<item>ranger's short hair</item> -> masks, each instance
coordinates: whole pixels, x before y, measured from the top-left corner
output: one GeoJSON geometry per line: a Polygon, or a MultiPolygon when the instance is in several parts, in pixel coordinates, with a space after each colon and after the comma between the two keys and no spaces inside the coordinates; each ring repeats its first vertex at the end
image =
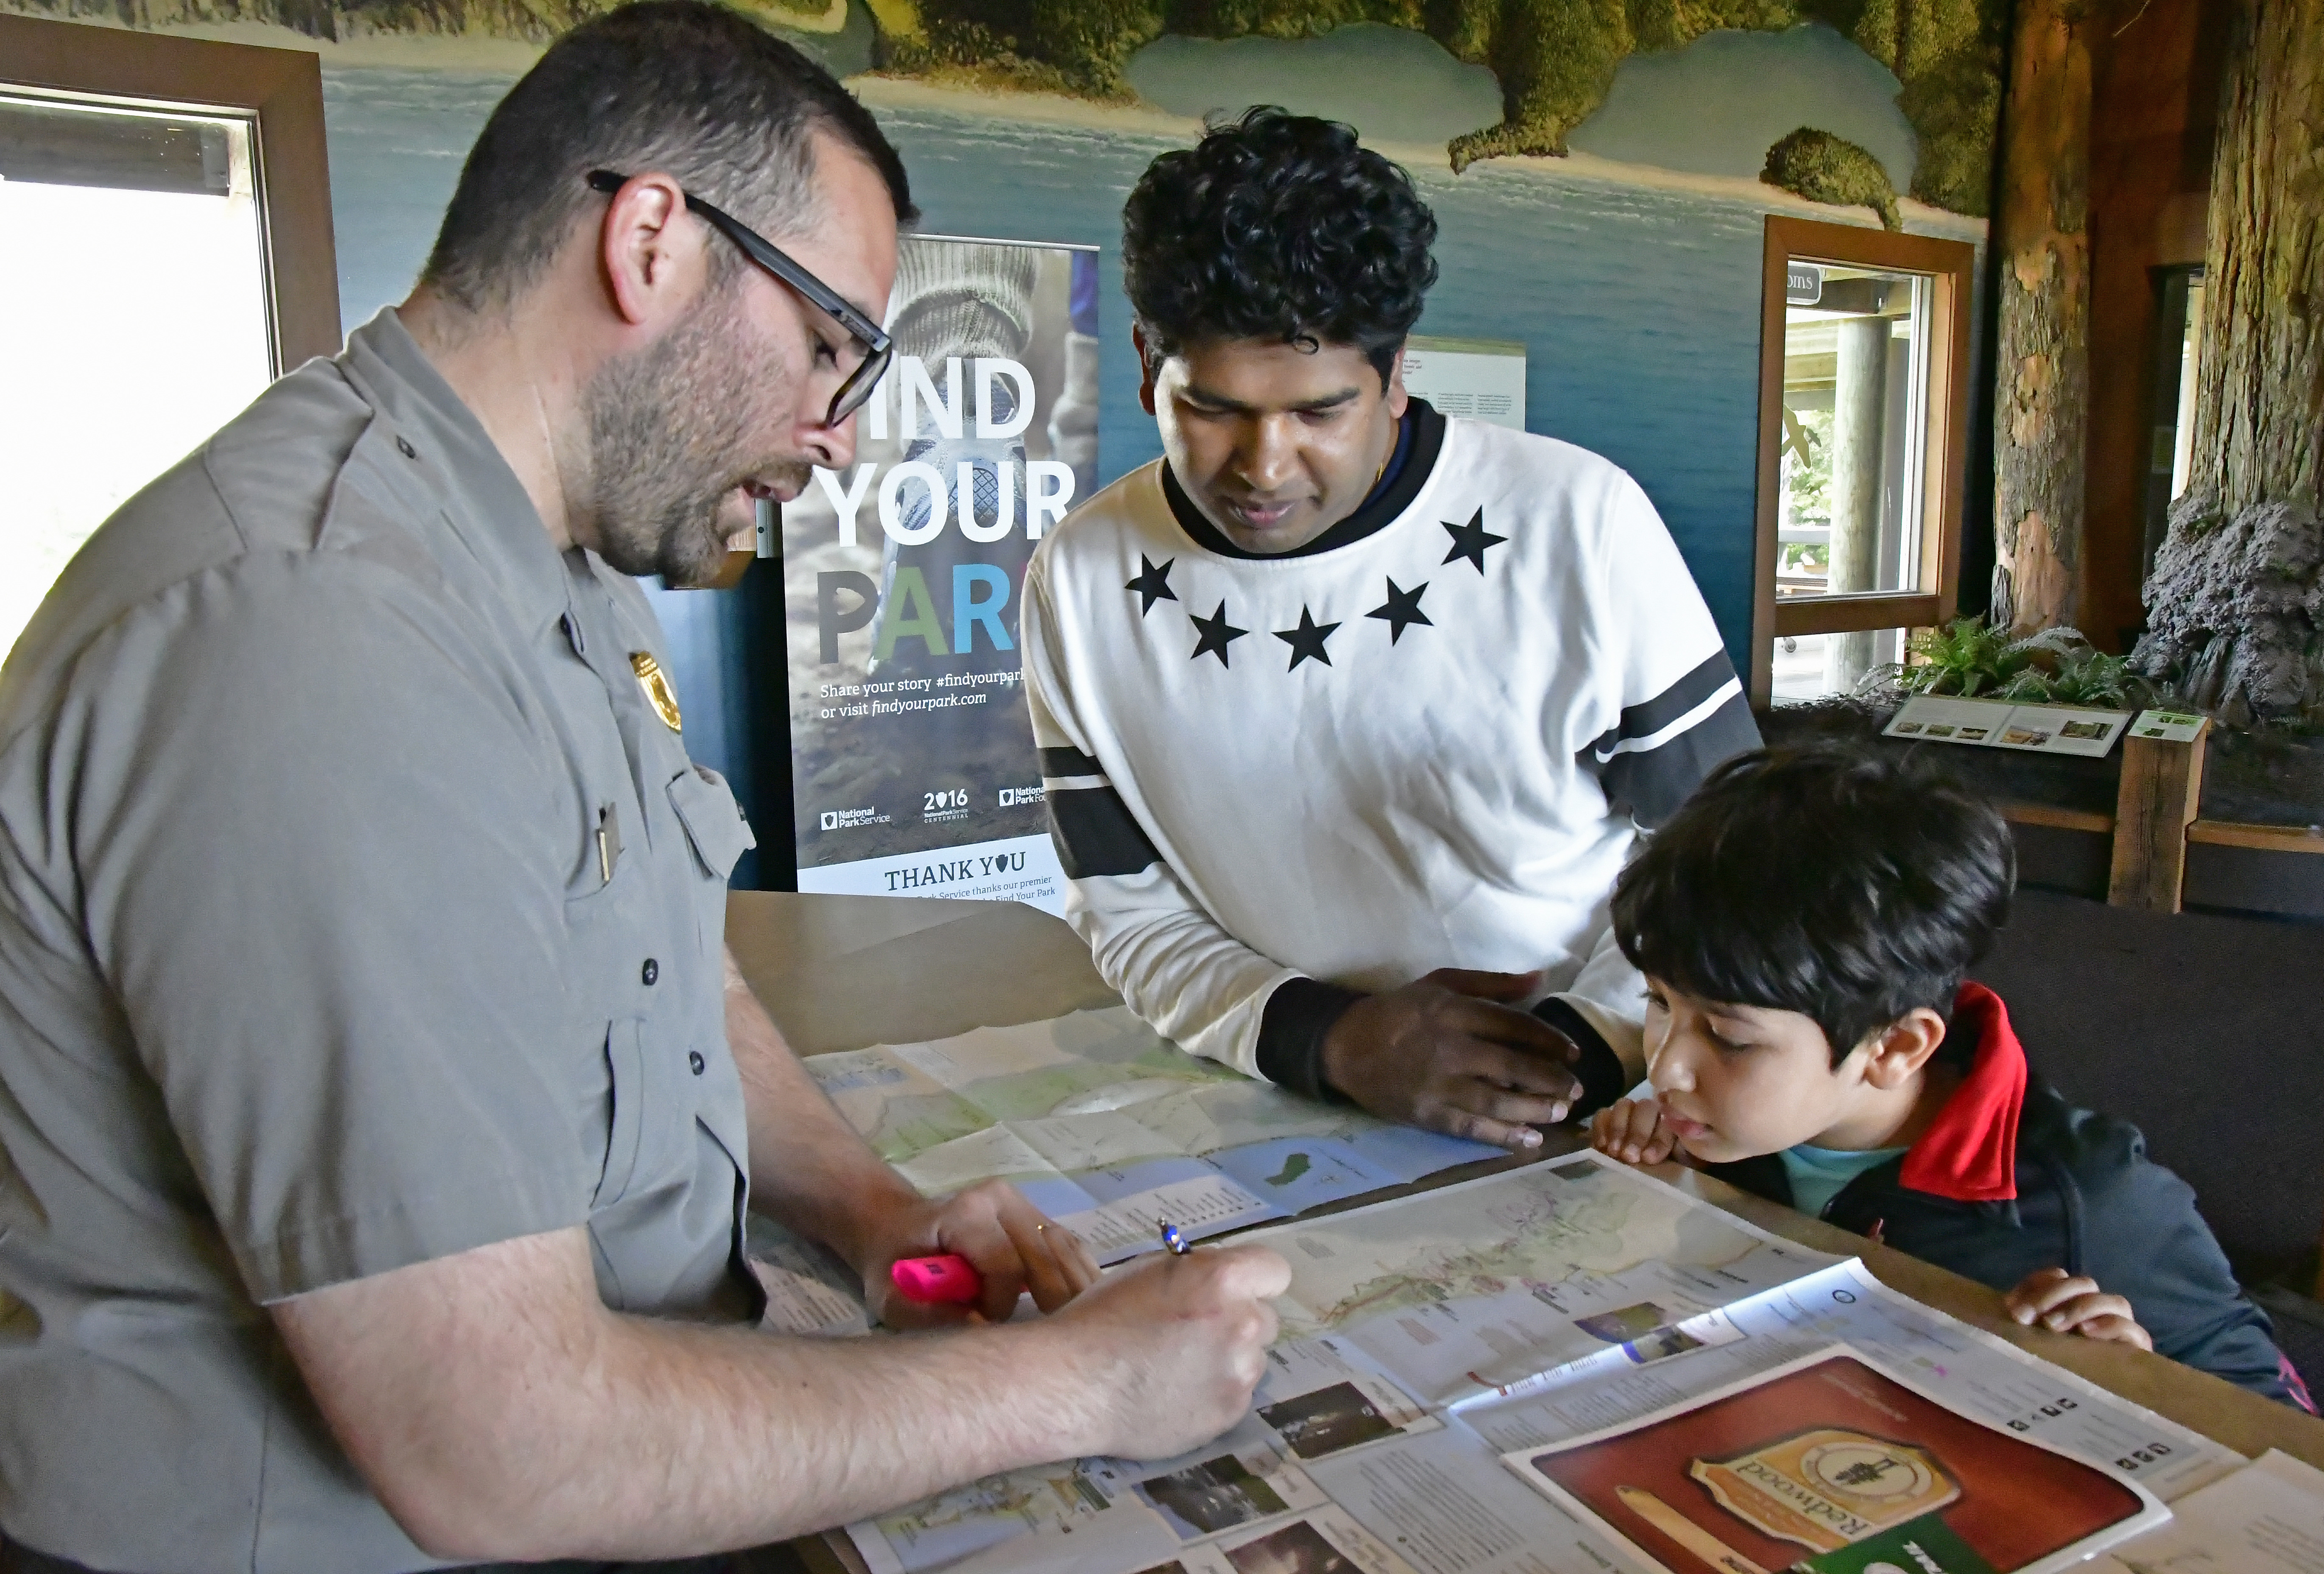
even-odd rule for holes
{"type": "MultiPolygon", "coordinates": [[[[916,219],[904,166],[868,111],[820,65],[734,10],[703,0],[641,0],[583,23],[560,37],[498,104],[469,153],[421,281],[471,312],[503,308],[540,278],[589,204],[604,202],[586,185],[588,171],[604,167],[626,175],[658,170],[749,225],[776,234],[798,234],[814,221],[814,135],[825,133],[857,152],[881,174],[899,225],[916,219]]],[[[713,278],[730,278],[743,264],[733,247],[713,250],[713,278]]]]}

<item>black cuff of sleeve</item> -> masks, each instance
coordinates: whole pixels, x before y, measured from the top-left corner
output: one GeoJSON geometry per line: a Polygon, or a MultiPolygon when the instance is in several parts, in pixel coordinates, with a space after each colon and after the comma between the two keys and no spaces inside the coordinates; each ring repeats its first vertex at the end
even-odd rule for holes
{"type": "Polygon", "coordinates": [[[1256,1055],[1259,1074],[1277,1085],[1313,1099],[1344,1104],[1353,1101],[1323,1082],[1323,1045],[1329,1030],[1351,1007],[1364,997],[1364,993],[1303,976],[1284,980],[1273,992],[1263,1009],[1256,1055]]]}
{"type": "Polygon", "coordinates": [[[1572,1069],[1582,1084],[1582,1095],[1570,1112],[1569,1119],[1579,1120],[1623,1098],[1631,1082],[1616,1054],[1588,1019],[1565,999],[1553,997],[1536,1003],[1532,1014],[1569,1038],[1580,1052],[1572,1069]]]}

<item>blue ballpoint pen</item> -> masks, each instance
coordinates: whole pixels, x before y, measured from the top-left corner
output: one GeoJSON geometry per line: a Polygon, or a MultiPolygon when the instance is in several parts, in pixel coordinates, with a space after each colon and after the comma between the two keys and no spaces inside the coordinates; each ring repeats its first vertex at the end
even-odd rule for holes
{"type": "Polygon", "coordinates": [[[1157,1227],[1160,1238],[1164,1245],[1173,1255],[1182,1256],[1191,1254],[1192,1247],[1185,1240],[1181,1231],[1175,1226],[1166,1221],[1157,1220],[1157,1227]]]}

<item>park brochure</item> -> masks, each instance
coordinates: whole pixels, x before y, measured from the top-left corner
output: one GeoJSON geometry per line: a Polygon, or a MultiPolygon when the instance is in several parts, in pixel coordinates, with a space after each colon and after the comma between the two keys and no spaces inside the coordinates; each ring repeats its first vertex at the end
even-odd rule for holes
{"type": "MultiPolygon", "coordinates": [[[[1117,1008],[946,1039],[816,1055],[805,1063],[854,1127],[927,1193],[1006,1177],[1111,1262],[1153,1248],[1157,1217],[1209,1236],[1250,1225],[1294,1267],[1268,1373],[1243,1422],[1208,1446],[1173,1460],[1075,1459],[1002,1474],[847,1528],[872,1574],[1598,1574],[1630,1569],[1726,1574],[1806,1566],[1823,1573],[1888,1566],[1903,1574],[2025,1574],[2086,1555],[2153,1523],[2163,1504],[2225,1478],[2244,1462],[2229,1450],[1878,1284],[1862,1266],[1776,1238],[1676,1188],[1592,1153],[1564,1155],[1324,1216],[1291,1217],[1499,1151],[1387,1125],[1354,1110],[1303,1100],[1180,1051],[1117,1008]],[[1867,1534],[1827,1549],[1748,1495],[1776,1482],[1795,1505],[1815,1495],[1867,1534]],[[2000,1483],[2042,1481],[2033,1539],[1988,1536],[2000,1483]],[[1629,1449],[1655,1456],[1660,1474],[1633,1479],[1567,1477],[1629,1449]],[[1770,1533],[1726,1508],[1711,1483],[1784,1527],[1770,1533]],[[1892,1558],[1878,1537],[1909,1526],[1892,1558]]],[[[866,1331],[861,1288],[816,1249],[753,1220],[751,1245],[776,1330],[839,1335],[866,1331]]]]}
{"type": "Polygon", "coordinates": [[[2147,1489],[2041,1443],[1964,1415],[1843,1345],[1817,1353],[1650,1416],[1540,1450],[1514,1450],[1504,1461],[1564,1508],[1609,1536],[1643,1569],[1747,1574],[1781,1567],[1832,1574],[1921,1567],[1955,1574],[2051,1574],[2170,1517],[2147,1489]]]}

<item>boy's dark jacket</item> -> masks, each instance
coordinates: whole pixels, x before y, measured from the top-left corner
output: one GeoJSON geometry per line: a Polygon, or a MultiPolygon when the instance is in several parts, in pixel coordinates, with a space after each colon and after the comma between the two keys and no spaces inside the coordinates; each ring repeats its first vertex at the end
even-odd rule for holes
{"type": "MultiPolygon", "coordinates": [[[[2269,1397],[2311,1408],[2299,1380],[2273,1345],[2266,1315],[2245,1299],[2186,1183],[2146,1158],[2142,1134],[2126,1122],[2070,1106],[2057,1091],[2032,1076],[2000,998],[1971,981],[1957,999],[1950,1041],[1976,1046],[1963,1082],[1928,1131],[1901,1157],[1859,1175],[1832,1198],[1821,1217],[1844,1229],[1881,1238],[1887,1245],[2006,1293],[2035,1270],[2059,1266],[2127,1299],[2159,1353],[2269,1397]]],[[[1790,1206],[1792,1192],[1779,1155],[1704,1168],[1754,1194],[1790,1206]]]]}

